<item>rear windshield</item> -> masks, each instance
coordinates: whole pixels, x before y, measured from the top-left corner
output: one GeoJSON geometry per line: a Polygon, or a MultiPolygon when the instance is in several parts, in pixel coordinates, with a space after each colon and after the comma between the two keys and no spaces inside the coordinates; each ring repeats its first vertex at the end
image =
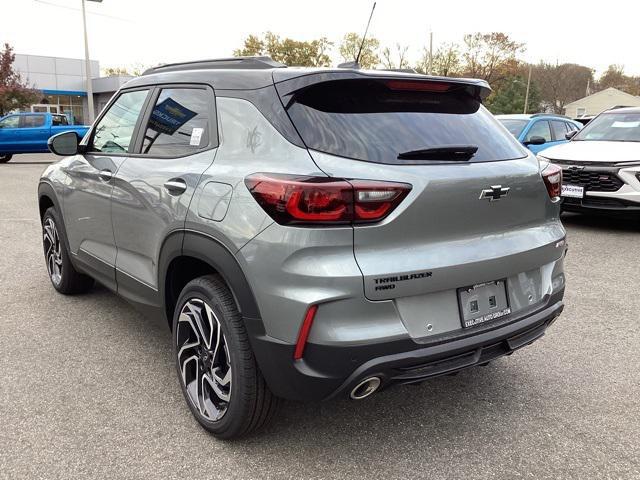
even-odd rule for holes
{"type": "Polygon", "coordinates": [[[577,134],[573,138],[574,141],[616,141],[640,142],[640,114],[635,113],[631,114],[615,113],[606,113],[600,115],[591,121],[577,134]]]}
{"type": "Polygon", "coordinates": [[[528,120],[508,119],[498,119],[509,132],[515,137],[519,137],[525,127],[528,123],[528,120]]]}
{"type": "Polygon", "coordinates": [[[475,146],[477,150],[471,161],[491,161],[521,158],[527,155],[515,139],[500,127],[496,119],[482,105],[463,90],[440,92],[391,88],[392,82],[375,80],[340,80],[325,82],[311,86],[295,94],[293,102],[289,102],[287,110],[305,143],[309,148],[327,153],[371,162],[396,164],[423,163],[398,159],[400,153],[456,145],[475,146]]]}

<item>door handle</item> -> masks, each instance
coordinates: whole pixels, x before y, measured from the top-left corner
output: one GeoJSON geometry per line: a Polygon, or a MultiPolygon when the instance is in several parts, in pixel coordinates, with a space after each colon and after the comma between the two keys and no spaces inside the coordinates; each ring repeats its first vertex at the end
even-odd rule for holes
{"type": "Polygon", "coordinates": [[[165,189],[172,195],[179,195],[185,192],[187,188],[187,185],[185,181],[179,178],[175,178],[167,181],[164,184],[165,189]]]}
{"type": "Polygon", "coordinates": [[[105,182],[109,182],[113,177],[113,172],[107,169],[102,169],[98,174],[99,178],[105,182]]]}

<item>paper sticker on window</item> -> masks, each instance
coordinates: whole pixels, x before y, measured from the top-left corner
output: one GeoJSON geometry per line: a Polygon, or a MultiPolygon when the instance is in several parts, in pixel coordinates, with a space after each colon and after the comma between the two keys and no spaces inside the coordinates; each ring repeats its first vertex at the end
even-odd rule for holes
{"type": "Polygon", "coordinates": [[[193,146],[199,146],[201,141],[202,136],[204,132],[204,128],[199,128],[197,127],[192,129],[192,131],[190,139],[190,145],[193,146]]]}
{"type": "Polygon", "coordinates": [[[640,126],[640,121],[616,121],[612,124],[612,128],[636,128],[640,126]]]}

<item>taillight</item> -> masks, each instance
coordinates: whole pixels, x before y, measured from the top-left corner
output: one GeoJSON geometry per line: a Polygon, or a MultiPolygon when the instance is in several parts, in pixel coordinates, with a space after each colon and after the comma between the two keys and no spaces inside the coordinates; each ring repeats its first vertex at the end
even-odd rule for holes
{"type": "Polygon", "coordinates": [[[552,200],[556,200],[561,197],[562,175],[562,169],[556,165],[552,164],[548,164],[548,165],[542,172],[542,176],[548,192],[549,196],[552,200]]]}
{"type": "Polygon", "coordinates": [[[380,181],[350,180],[326,177],[317,177],[258,173],[247,177],[244,182],[252,195],[265,211],[278,223],[284,225],[329,225],[370,223],[380,221],[392,212],[411,190],[411,186],[407,184],[380,181]]]}
{"type": "Polygon", "coordinates": [[[454,85],[450,83],[433,81],[398,80],[390,80],[386,82],[387,87],[392,90],[405,91],[441,92],[446,92],[452,89],[454,85]]]}

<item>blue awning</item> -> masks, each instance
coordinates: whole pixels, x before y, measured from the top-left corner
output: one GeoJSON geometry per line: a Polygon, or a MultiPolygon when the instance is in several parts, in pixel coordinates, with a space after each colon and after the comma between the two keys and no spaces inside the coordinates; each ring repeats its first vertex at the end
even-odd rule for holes
{"type": "Polygon", "coordinates": [[[42,93],[49,95],[70,95],[86,97],[87,93],[84,91],[77,91],[59,90],[55,90],[45,89],[41,91],[44,92],[42,93]]]}

